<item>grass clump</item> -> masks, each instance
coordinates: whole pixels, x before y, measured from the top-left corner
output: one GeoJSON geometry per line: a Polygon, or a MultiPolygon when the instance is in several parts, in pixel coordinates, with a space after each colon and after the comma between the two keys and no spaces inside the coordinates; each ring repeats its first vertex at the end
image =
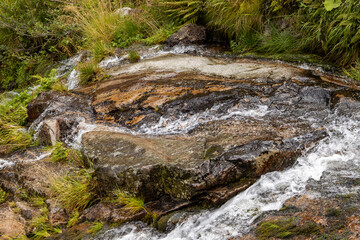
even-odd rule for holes
{"type": "Polygon", "coordinates": [[[40,208],[40,215],[39,215],[31,220],[30,226],[33,230],[30,234],[30,238],[33,239],[40,240],[49,237],[53,234],[61,233],[61,229],[52,227],[51,225],[48,217],[49,211],[43,197],[34,197],[30,199],[30,200],[34,206],[40,208]]]}
{"type": "Polygon", "coordinates": [[[75,225],[80,221],[79,216],[80,216],[78,211],[76,211],[72,212],[72,213],[67,224],[67,228],[70,228],[75,225]]]}
{"type": "Polygon", "coordinates": [[[94,235],[100,231],[101,231],[103,227],[103,223],[101,222],[95,222],[88,231],[90,234],[94,235]]]}
{"type": "Polygon", "coordinates": [[[7,194],[0,186],[0,204],[6,201],[7,195],[7,194]]]}
{"type": "Polygon", "coordinates": [[[340,216],[341,212],[341,211],[342,210],[333,208],[329,208],[327,209],[326,210],[326,214],[324,214],[328,217],[336,217],[340,216]]]}
{"type": "Polygon", "coordinates": [[[114,197],[113,202],[123,205],[123,209],[124,209],[130,212],[129,213],[133,214],[141,211],[144,210],[146,211],[144,201],[142,198],[132,196],[132,195],[124,191],[118,189],[114,191],[113,192],[114,197]]]}
{"type": "Polygon", "coordinates": [[[128,53],[128,58],[131,63],[132,63],[136,62],[140,60],[140,56],[138,52],[134,50],[130,50],[128,53]]]}
{"type": "Polygon", "coordinates": [[[50,189],[52,191],[53,195],[62,205],[68,212],[79,211],[84,209],[89,206],[94,198],[93,189],[94,191],[95,186],[92,180],[92,173],[86,170],[82,170],[69,174],[63,177],[58,177],[51,180],[50,189]]]}
{"type": "Polygon", "coordinates": [[[27,132],[22,127],[15,125],[14,125],[7,123],[0,119],[0,154],[8,154],[14,151],[24,149],[32,145],[33,145],[33,140],[32,135],[27,132]]]}
{"type": "Polygon", "coordinates": [[[259,239],[282,238],[280,239],[288,238],[300,235],[308,236],[313,234],[317,234],[319,232],[319,228],[316,223],[312,222],[307,222],[300,226],[297,225],[297,219],[292,217],[290,218],[284,217],[277,220],[273,220],[264,222],[256,229],[256,235],[259,239]]]}
{"type": "Polygon", "coordinates": [[[100,68],[98,66],[96,62],[92,61],[88,62],[82,63],[78,65],[78,70],[80,73],[80,83],[83,85],[89,84],[91,82],[96,81],[99,79],[102,72],[100,68]]]}
{"type": "Polygon", "coordinates": [[[348,69],[344,69],[343,72],[349,77],[355,80],[360,81],[360,63],[358,62],[353,66],[352,66],[348,69]]]}
{"type": "Polygon", "coordinates": [[[64,143],[60,142],[58,142],[53,146],[53,150],[50,157],[52,162],[58,162],[71,164],[75,164],[75,166],[83,168],[89,167],[90,163],[88,160],[87,162],[84,156],[83,156],[79,150],[71,149],[72,148],[67,148],[64,143]]]}

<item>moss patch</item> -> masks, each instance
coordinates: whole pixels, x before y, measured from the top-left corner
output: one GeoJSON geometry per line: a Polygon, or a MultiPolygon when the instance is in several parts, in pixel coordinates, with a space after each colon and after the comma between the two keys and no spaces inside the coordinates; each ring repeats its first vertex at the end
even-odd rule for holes
{"type": "Polygon", "coordinates": [[[256,230],[256,236],[260,239],[268,239],[274,237],[284,239],[282,238],[287,238],[295,236],[302,235],[308,236],[313,234],[317,234],[319,232],[319,228],[316,223],[312,222],[313,221],[306,222],[302,225],[298,225],[297,218],[290,217],[284,217],[277,220],[272,220],[263,222],[256,230]]]}

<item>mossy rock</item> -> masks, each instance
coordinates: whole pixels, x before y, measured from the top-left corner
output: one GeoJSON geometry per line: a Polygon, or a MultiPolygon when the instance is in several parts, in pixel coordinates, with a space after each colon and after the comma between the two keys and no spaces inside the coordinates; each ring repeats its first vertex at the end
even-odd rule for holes
{"type": "Polygon", "coordinates": [[[268,239],[273,237],[283,239],[301,235],[308,236],[319,233],[319,228],[317,224],[311,221],[306,222],[302,225],[298,225],[298,219],[293,217],[284,217],[277,220],[272,220],[263,222],[256,230],[256,236],[260,239],[268,239]]]}

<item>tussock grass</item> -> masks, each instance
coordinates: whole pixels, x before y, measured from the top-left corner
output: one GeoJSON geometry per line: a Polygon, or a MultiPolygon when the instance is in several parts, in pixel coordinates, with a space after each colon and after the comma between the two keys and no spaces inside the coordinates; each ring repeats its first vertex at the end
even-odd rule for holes
{"type": "Polygon", "coordinates": [[[256,30],[256,31],[260,31],[262,26],[263,10],[263,0],[238,0],[234,1],[214,0],[209,0],[205,6],[205,15],[206,21],[208,26],[214,29],[223,31],[227,36],[231,38],[235,37],[235,39],[241,34],[256,30]]]}
{"type": "Polygon", "coordinates": [[[346,75],[351,78],[355,80],[356,80],[360,81],[360,64],[358,61],[353,67],[352,65],[349,69],[345,69],[343,70],[346,75]]]}
{"type": "Polygon", "coordinates": [[[79,211],[84,209],[89,206],[94,197],[93,192],[95,185],[91,180],[92,178],[92,174],[85,170],[81,170],[73,173],[63,177],[59,176],[51,177],[50,182],[50,190],[52,191],[53,195],[62,205],[68,212],[79,211]]]}
{"type": "Polygon", "coordinates": [[[103,227],[103,223],[101,222],[94,222],[92,226],[88,231],[90,234],[94,235],[100,231],[101,231],[101,230],[103,227]]]}
{"type": "Polygon", "coordinates": [[[95,61],[89,61],[91,62],[86,62],[78,64],[77,68],[80,73],[80,83],[83,85],[89,84],[89,83],[97,80],[102,71],[100,69],[95,61]]]}
{"type": "Polygon", "coordinates": [[[146,211],[144,201],[142,198],[132,196],[132,195],[124,191],[117,189],[118,190],[114,190],[113,193],[114,197],[113,202],[120,204],[124,206],[123,209],[127,210],[130,214],[133,214],[141,211],[144,210],[146,211]]]}
{"type": "Polygon", "coordinates": [[[32,136],[21,127],[19,126],[10,124],[5,122],[0,118],[0,154],[8,154],[14,151],[27,148],[33,144],[33,140],[32,136]]]}

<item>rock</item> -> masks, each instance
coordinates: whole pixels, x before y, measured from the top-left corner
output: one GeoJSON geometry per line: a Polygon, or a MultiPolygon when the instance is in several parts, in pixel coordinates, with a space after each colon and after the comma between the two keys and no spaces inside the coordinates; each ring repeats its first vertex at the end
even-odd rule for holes
{"type": "Polygon", "coordinates": [[[93,111],[90,100],[88,98],[69,93],[61,93],[53,91],[39,93],[38,97],[30,102],[28,106],[28,114],[29,118],[32,123],[32,127],[35,131],[38,127],[39,131],[38,139],[41,144],[48,145],[52,145],[58,141],[65,141],[65,138],[72,134],[77,125],[81,122],[91,121],[93,115],[93,111]]]}
{"type": "MultiPolygon", "coordinates": [[[[327,77],[326,83],[323,82],[324,76],[314,75],[312,71],[303,70],[292,66],[267,61],[236,59],[237,60],[194,56],[180,56],[168,55],[109,69],[110,78],[81,89],[76,89],[77,94],[66,94],[55,96],[50,92],[42,95],[29,106],[39,117],[33,124],[43,122],[41,139],[50,143],[55,139],[71,141],[75,138],[82,139],[81,150],[85,156],[95,161],[95,177],[99,183],[98,194],[105,194],[117,188],[124,189],[138,196],[144,196],[146,202],[155,202],[166,197],[177,201],[195,203],[200,201],[217,206],[246,188],[262,175],[271,171],[279,171],[291,166],[304,150],[313,146],[327,135],[325,131],[318,127],[326,123],[327,116],[337,109],[351,114],[351,106],[356,105],[358,98],[353,96],[354,104],[349,107],[340,107],[351,103],[344,99],[339,96],[350,91],[327,77]],[[44,99],[49,100],[44,108],[44,99]]],[[[124,219],[121,213],[111,212],[102,218],[107,219],[124,219]]],[[[95,207],[93,217],[91,212],[85,214],[83,219],[94,219],[98,211],[95,207]]],[[[97,206],[100,210],[105,206],[97,206]]]]}
{"type": "Polygon", "coordinates": [[[26,220],[14,213],[11,208],[6,205],[8,204],[1,204],[0,207],[0,213],[1,211],[0,218],[0,223],[1,221],[0,228],[0,238],[5,235],[8,239],[10,238],[14,238],[22,236],[26,234],[26,220]]]}
{"type": "Polygon", "coordinates": [[[84,211],[80,217],[80,220],[83,221],[91,221],[89,222],[101,221],[105,222],[109,220],[110,220],[111,214],[112,212],[110,207],[102,203],[98,203],[85,210],[84,211]]]}
{"type": "Polygon", "coordinates": [[[181,28],[175,33],[166,40],[165,43],[171,46],[182,44],[188,45],[191,44],[200,44],[206,41],[206,31],[205,27],[194,24],[187,24],[181,28]]]}
{"type": "Polygon", "coordinates": [[[20,162],[15,165],[4,170],[0,171],[0,186],[2,186],[6,189],[13,193],[17,193],[19,189],[25,190],[31,193],[39,194],[45,196],[51,196],[51,193],[48,187],[49,187],[50,181],[56,177],[65,176],[69,170],[70,166],[51,162],[46,158],[40,160],[36,161],[28,161],[20,162]]]}
{"type": "Polygon", "coordinates": [[[15,204],[15,206],[19,209],[19,213],[24,219],[28,221],[34,218],[40,214],[40,211],[37,209],[33,207],[28,203],[23,201],[17,201],[15,204]]]}
{"type": "Polygon", "coordinates": [[[59,123],[57,119],[48,119],[50,120],[45,120],[41,129],[38,136],[39,140],[39,144],[44,145],[51,145],[49,146],[55,145],[59,140],[60,142],[60,127],[59,123]]]}
{"type": "Polygon", "coordinates": [[[56,227],[62,227],[67,225],[68,219],[67,215],[65,211],[59,203],[54,199],[47,199],[46,202],[48,204],[49,212],[49,219],[51,226],[56,227]]]}

